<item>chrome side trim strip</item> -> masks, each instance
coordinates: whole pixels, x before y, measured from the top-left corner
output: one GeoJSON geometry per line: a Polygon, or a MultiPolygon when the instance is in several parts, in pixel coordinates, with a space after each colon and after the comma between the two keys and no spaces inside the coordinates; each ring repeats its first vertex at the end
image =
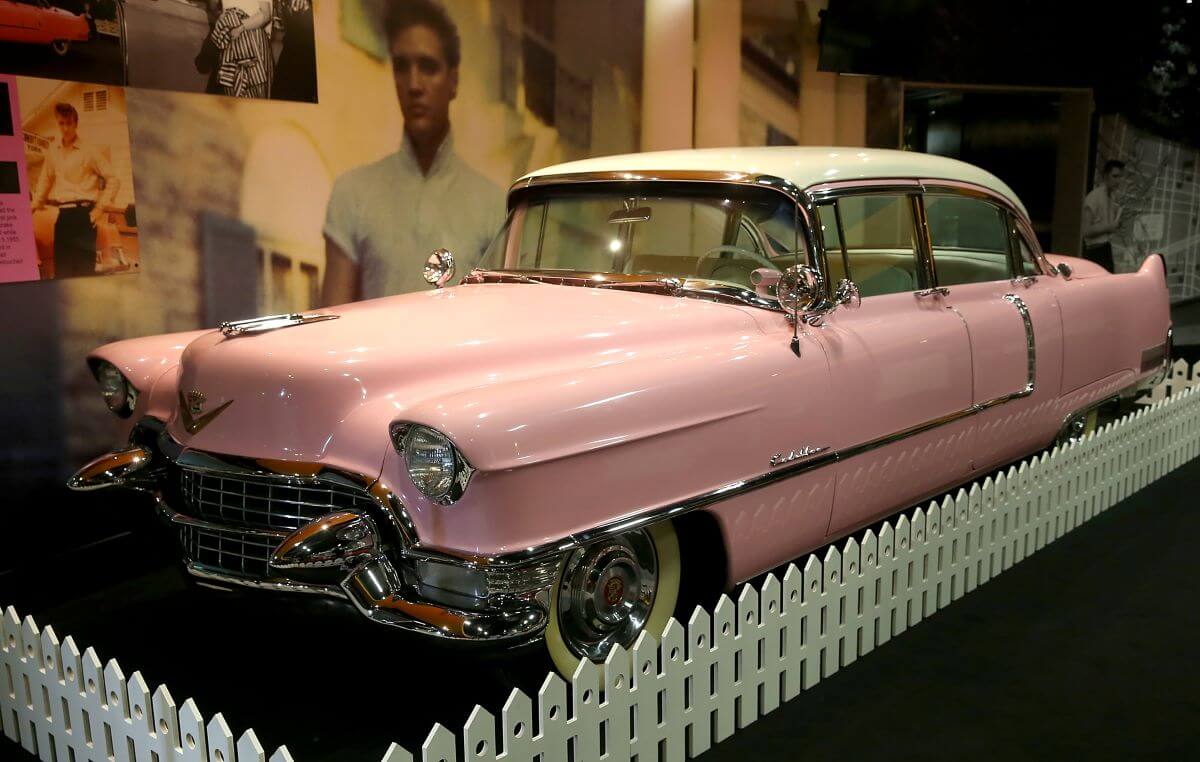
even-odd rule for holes
{"type": "Polygon", "coordinates": [[[1027,305],[1019,296],[1010,293],[1005,295],[1003,299],[1013,304],[1023,321],[1027,344],[1028,367],[1027,374],[1027,383],[1023,391],[1018,393],[1019,396],[1025,396],[1033,392],[1036,379],[1036,346],[1034,330],[1027,305]]]}

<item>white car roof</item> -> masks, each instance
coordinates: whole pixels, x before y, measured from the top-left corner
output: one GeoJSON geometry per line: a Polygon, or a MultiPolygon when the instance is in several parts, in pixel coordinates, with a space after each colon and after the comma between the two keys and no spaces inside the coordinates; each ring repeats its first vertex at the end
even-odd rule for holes
{"type": "Polygon", "coordinates": [[[829,182],[875,179],[938,179],[972,183],[992,190],[1007,198],[1027,216],[1024,205],[1008,185],[992,174],[966,162],[939,156],[908,151],[849,147],[747,147],[677,150],[608,156],[563,163],[534,171],[517,181],[560,174],[596,172],[708,171],[771,175],[785,179],[802,189],[829,182]]]}

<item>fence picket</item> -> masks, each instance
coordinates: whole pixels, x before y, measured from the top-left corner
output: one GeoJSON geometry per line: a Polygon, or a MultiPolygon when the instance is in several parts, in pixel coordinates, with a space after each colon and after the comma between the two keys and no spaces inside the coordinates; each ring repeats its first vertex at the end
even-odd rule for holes
{"type": "MultiPolygon", "coordinates": [[[[632,704],[630,696],[631,674],[632,663],[629,653],[618,643],[610,652],[604,664],[604,697],[605,727],[602,729],[607,752],[613,759],[628,759],[630,746],[630,708],[632,704]]],[[[695,710],[694,697],[689,705],[685,699],[685,711],[695,710]]],[[[691,734],[685,730],[685,742],[692,743],[691,734]]],[[[695,680],[690,683],[690,688],[695,689],[695,680]]]]}
{"type": "MultiPolygon", "coordinates": [[[[503,752],[499,758],[507,761],[532,759],[534,755],[533,735],[534,737],[533,702],[524,692],[514,688],[502,708],[501,717],[503,725],[501,735],[504,740],[503,752]]],[[[392,762],[386,758],[381,762],[392,762]]]]}
{"type": "MultiPolygon", "coordinates": [[[[494,762],[497,758],[496,725],[494,716],[481,706],[476,705],[469,716],[463,730],[463,758],[472,762],[494,762]]],[[[588,683],[576,682],[577,687],[588,683]]],[[[590,664],[595,670],[595,665],[585,661],[584,664],[590,664]]],[[[595,691],[594,687],[587,689],[595,691]]],[[[598,739],[595,744],[598,748],[598,739]]],[[[455,757],[449,759],[455,761],[455,757]]]]}
{"type": "MultiPolygon", "coordinates": [[[[457,739],[456,734],[438,722],[432,728],[422,745],[422,762],[457,762],[458,758],[457,751],[457,739]]],[[[220,762],[218,759],[212,762],[220,762]]]]}

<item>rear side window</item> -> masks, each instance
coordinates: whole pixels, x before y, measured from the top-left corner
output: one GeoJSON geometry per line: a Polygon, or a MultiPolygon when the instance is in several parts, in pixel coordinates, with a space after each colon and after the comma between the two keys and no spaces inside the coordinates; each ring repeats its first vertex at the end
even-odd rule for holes
{"type": "Polygon", "coordinates": [[[985,200],[965,196],[926,194],[925,208],[938,284],[944,286],[1005,280],[1010,277],[1009,248],[1010,240],[1006,214],[1000,207],[985,200]]]}

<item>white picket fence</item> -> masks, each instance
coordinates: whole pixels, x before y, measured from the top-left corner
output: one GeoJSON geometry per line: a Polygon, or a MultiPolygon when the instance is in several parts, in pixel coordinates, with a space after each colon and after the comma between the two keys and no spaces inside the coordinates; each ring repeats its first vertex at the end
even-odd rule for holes
{"type": "Polygon", "coordinates": [[[1136,401],[1140,404],[1154,404],[1194,386],[1200,385],[1200,361],[1193,366],[1189,366],[1185,360],[1179,359],[1172,365],[1171,370],[1163,382],[1156,385],[1136,401]]]}
{"type": "MultiPolygon", "coordinates": [[[[879,534],[869,531],[787,570],[782,579],[770,575],[759,589],[744,585],[735,602],[725,595],[711,613],[698,608],[685,626],[672,619],[659,642],[644,633],[630,650],[615,647],[602,667],[583,661],[569,684],[551,673],[534,699],[514,689],[497,717],[477,705],[460,734],[435,724],[419,752],[422,762],[669,760],[692,758],[891,639],[1116,503],[1194,457],[1200,449],[1200,390],[1176,392],[1070,446],[1049,452],[883,525],[879,534]]],[[[104,666],[92,648],[81,652],[69,636],[60,644],[52,628],[41,629],[9,608],[0,622],[0,721],[6,736],[43,760],[121,760],[127,762],[260,762],[267,759],[252,730],[236,740],[219,713],[206,723],[191,699],[178,709],[164,685],[151,693],[138,672],[127,679],[115,659],[104,666]]],[[[413,756],[393,743],[382,762],[412,762],[413,756]]],[[[270,762],[292,759],[283,746],[270,757],[270,762]]]]}

